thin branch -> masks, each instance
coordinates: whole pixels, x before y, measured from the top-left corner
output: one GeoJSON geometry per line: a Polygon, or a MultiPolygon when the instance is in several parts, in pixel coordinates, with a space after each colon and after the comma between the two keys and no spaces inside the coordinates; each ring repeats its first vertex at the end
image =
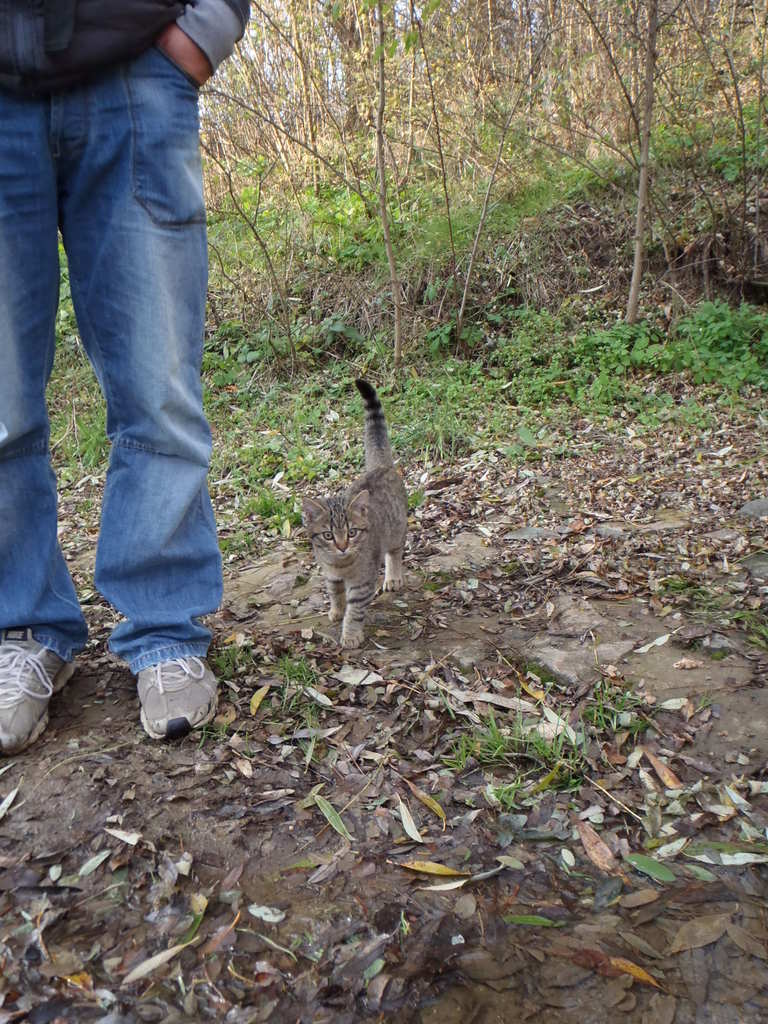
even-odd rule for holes
{"type": "MultiPolygon", "coordinates": [[[[217,165],[224,175],[227,182],[230,198],[235,208],[243,221],[249,228],[264,257],[268,271],[280,300],[280,304],[283,315],[283,325],[290,348],[292,368],[296,365],[296,353],[292,335],[292,319],[287,300],[281,285],[267,246],[254,222],[244,209],[235,189],[230,170],[218,156],[211,151],[210,147],[204,146],[206,152],[210,159],[217,165]]],[[[275,355],[279,360],[279,353],[269,341],[275,355]]]]}

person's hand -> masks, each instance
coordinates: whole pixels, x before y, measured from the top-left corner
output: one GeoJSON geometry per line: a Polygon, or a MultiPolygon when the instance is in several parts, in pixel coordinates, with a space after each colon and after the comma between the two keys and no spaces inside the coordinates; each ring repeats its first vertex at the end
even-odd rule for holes
{"type": "Polygon", "coordinates": [[[174,23],[170,23],[155,40],[155,46],[161,50],[176,64],[181,68],[201,87],[213,74],[213,69],[206,55],[189,36],[174,23]]]}

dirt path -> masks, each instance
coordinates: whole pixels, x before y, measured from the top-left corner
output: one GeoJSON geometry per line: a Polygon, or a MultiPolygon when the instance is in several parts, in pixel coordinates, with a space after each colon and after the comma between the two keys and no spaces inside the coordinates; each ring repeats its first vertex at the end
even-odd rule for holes
{"type": "Polygon", "coordinates": [[[399,1022],[509,1022],[666,1024],[755,1024],[768,1018],[768,923],[765,919],[768,721],[764,651],[718,609],[649,586],[647,564],[666,560],[666,577],[693,571],[696,544],[714,551],[693,582],[714,592],[724,578],[738,607],[757,611],[766,594],[758,558],[765,521],[738,513],[743,498],[734,489],[726,515],[700,508],[638,517],[584,514],[585,503],[546,470],[505,482],[496,477],[481,516],[479,469],[469,466],[451,483],[426,481],[405,593],[379,597],[370,621],[370,642],[359,652],[340,652],[304,545],[289,539],[271,541],[259,559],[230,567],[213,658],[224,681],[219,718],[203,735],[169,745],[153,744],[140,730],[132,677],[102,651],[110,610],[90,605],[94,642],[69,688],[52,704],[50,726],[40,745],[2,765],[0,824],[0,1021],[54,1021],[399,1022]],[[455,873],[439,875],[412,866],[426,861],[455,873]],[[546,495],[537,517],[525,495],[546,495]]]}

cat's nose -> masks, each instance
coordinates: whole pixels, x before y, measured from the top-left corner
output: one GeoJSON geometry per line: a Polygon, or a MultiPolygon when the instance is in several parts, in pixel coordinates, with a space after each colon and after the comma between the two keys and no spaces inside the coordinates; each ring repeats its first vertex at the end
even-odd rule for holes
{"type": "Polygon", "coordinates": [[[347,549],[348,545],[348,541],[346,539],[342,541],[337,541],[337,546],[341,551],[345,551],[347,549]]]}

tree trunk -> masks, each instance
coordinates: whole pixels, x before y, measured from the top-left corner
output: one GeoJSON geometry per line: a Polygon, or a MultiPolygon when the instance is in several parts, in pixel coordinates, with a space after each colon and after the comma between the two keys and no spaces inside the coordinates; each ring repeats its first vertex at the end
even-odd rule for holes
{"type": "Polygon", "coordinates": [[[384,142],[385,79],[384,26],[383,17],[382,0],[377,0],[376,10],[378,25],[377,49],[378,53],[378,101],[376,121],[376,153],[379,183],[379,205],[385,244],[390,273],[391,286],[394,309],[394,364],[397,369],[402,361],[401,295],[390,231],[388,210],[384,142]]]}
{"type": "Polygon", "coordinates": [[[644,100],[640,144],[639,178],[634,245],[634,262],[626,312],[626,320],[630,325],[637,321],[640,289],[643,273],[645,250],[645,236],[648,202],[648,165],[651,127],[654,99],[654,83],[656,59],[656,43],[658,28],[658,0],[649,0],[648,9],[648,28],[645,67],[644,100]]]}
{"type": "MultiPolygon", "coordinates": [[[[295,0],[291,0],[290,13],[294,47],[299,59],[299,66],[305,122],[310,141],[310,146],[313,154],[317,153],[317,144],[312,104],[311,91],[303,44],[299,29],[299,23],[295,0]]],[[[311,165],[312,169],[313,191],[316,196],[319,192],[319,171],[317,158],[313,155],[311,165]]]]}

